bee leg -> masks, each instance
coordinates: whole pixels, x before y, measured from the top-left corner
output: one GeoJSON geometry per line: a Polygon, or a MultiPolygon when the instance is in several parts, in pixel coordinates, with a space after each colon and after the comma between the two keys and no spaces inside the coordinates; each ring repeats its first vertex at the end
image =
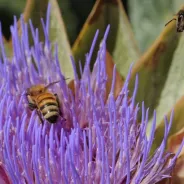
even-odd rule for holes
{"type": "Polygon", "coordinates": [[[36,105],[31,103],[28,104],[28,105],[30,109],[30,110],[34,110],[36,107],[36,105]]]}
{"type": "Polygon", "coordinates": [[[61,112],[61,108],[58,96],[57,94],[54,94],[56,98],[57,104],[58,102],[59,113],[61,117],[62,117],[65,122],[67,120],[63,117],[63,113],[61,112]]]}
{"type": "Polygon", "coordinates": [[[42,125],[44,122],[42,118],[41,112],[38,110],[37,109],[37,113],[41,123],[42,125]]]}

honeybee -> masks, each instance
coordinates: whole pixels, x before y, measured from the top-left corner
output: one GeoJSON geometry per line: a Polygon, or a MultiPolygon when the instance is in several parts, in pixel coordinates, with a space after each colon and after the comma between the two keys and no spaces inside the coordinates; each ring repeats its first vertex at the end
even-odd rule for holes
{"type": "Polygon", "coordinates": [[[32,110],[36,109],[39,116],[42,122],[43,122],[43,119],[41,117],[41,116],[50,123],[56,123],[57,120],[59,116],[61,116],[60,106],[57,94],[54,94],[49,91],[48,88],[49,87],[54,84],[60,81],[56,81],[51,83],[46,86],[41,84],[32,86],[33,87],[27,88],[26,93],[27,98],[29,106],[30,109],[32,110]]]}
{"type": "Polygon", "coordinates": [[[183,32],[184,30],[184,10],[180,10],[177,14],[177,19],[175,18],[172,19],[164,25],[166,26],[171,22],[174,20],[178,21],[176,23],[177,32],[183,32]]]}

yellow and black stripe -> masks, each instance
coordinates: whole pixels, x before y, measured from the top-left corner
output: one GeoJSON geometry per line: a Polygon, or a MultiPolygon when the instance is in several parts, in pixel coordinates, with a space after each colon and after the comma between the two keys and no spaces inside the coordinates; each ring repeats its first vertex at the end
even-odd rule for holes
{"type": "Polygon", "coordinates": [[[44,118],[45,119],[49,122],[52,123],[56,123],[57,120],[60,113],[58,112],[60,112],[59,107],[59,105],[56,98],[53,94],[49,93],[43,93],[39,95],[38,95],[36,100],[38,109],[39,109],[42,114],[44,118]]]}

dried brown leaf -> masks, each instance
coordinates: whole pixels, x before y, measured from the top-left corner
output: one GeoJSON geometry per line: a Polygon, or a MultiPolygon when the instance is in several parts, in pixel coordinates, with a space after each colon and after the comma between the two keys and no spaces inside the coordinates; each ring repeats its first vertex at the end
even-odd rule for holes
{"type": "Polygon", "coordinates": [[[70,88],[74,95],[75,89],[74,79],[72,79],[68,84],[69,90],[70,88]]]}
{"type": "MultiPolygon", "coordinates": [[[[108,51],[106,51],[106,71],[108,78],[108,80],[106,86],[106,100],[110,92],[112,83],[113,75],[114,62],[112,57],[108,51]]],[[[117,70],[116,72],[116,77],[114,89],[114,98],[116,98],[121,90],[123,86],[123,82],[124,80],[120,75],[117,70]]]]}
{"type": "MultiPolygon", "coordinates": [[[[184,139],[184,126],[180,131],[175,134],[173,134],[173,135],[169,137],[168,142],[168,148],[171,152],[176,153],[181,144],[183,139],[184,139]]],[[[180,154],[180,155],[184,154],[184,148],[183,148],[180,154]]]]}
{"type": "Polygon", "coordinates": [[[183,155],[179,155],[181,156],[177,159],[176,166],[175,166],[172,178],[173,184],[183,184],[184,182],[184,154],[181,154],[183,155]]]}

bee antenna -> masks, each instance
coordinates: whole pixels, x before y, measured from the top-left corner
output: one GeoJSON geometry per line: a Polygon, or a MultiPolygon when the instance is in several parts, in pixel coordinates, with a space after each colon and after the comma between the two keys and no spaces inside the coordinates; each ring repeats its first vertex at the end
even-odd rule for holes
{"type": "Polygon", "coordinates": [[[55,82],[49,83],[48,86],[47,84],[45,88],[47,88],[61,81],[59,80],[57,81],[53,81],[55,82]]]}
{"type": "Polygon", "coordinates": [[[166,27],[170,22],[172,22],[174,20],[176,20],[176,18],[174,18],[172,19],[165,24],[166,27]]]}
{"type": "MultiPolygon", "coordinates": [[[[45,88],[47,88],[61,81],[59,80],[57,81],[52,82],[45,86],[45,88]]],[[[69,78],[64,78],[64,80],[67,80],[71,78],[69,78]]]]}
{"type": "Polygon", "coordinates": [[[64,80],[67,80],[71,78],[69,78],[64,78],[64,80]]]}

